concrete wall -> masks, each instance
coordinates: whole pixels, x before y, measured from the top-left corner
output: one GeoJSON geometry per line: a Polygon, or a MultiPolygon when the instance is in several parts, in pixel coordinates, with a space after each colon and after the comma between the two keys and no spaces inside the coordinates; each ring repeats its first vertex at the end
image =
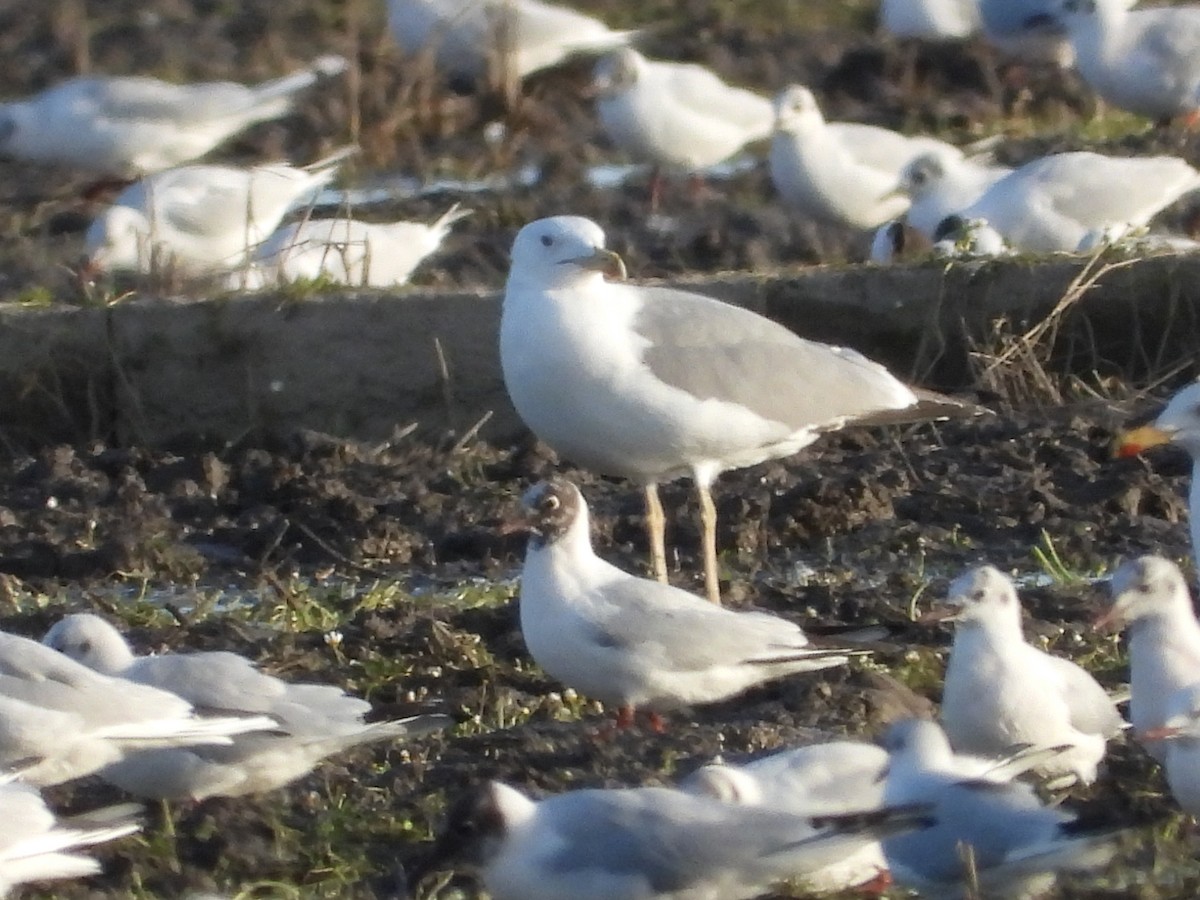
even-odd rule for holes
{"type": "MultiPolygon", "coordinates": [[[[520,427],[502,389],[497,346],[499,295],[485,292],[435,293],[412,290],[393,295],[360,293],[299,300],[256,295],[211,301],[135,300],[104,309],[0,307],[0,439],[21,447],[52,440],[108,439],[157,445],[200,436],[231,440],[304,428],[380,441],[413,421],[427,434],[460,433],[492,410],[484,435],[499,439],[520,427]]],[[[1085,263],[1067,258],[1034,264],[1026,260],[809,270],[763,276],[738,274],[681,282],[685,286],[753,308],[788,325],[803,336],[857,347],[903,375],[946,390],[970,386],[969,350],[974,341],[986,345],[998,321],[1019,332],[1054,308],[1085,263]]],[[[1175,359],[1193,359],[1200,344],[1200,258],[1159,257],[1109,271],[1064,319],[1056,337],[1057,365],[1085,371],[1144,373],[1175,359]]]]}

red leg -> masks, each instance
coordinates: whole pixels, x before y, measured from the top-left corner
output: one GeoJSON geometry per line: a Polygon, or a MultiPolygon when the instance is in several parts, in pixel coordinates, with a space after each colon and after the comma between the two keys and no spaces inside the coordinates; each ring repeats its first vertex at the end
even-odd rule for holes
{"type": "Polygon", "coordinates": [[[649,712],[646,717],[648,726],[653,733],[658,734],[664,734],[667,730],[666,722],[657,712],[649,712]]]}
{"type": "Polygon", "coordinates": [[[857,886],[855,890],[867,896],[877,897],[885,893],[894,883],[889,871],[886,869],[879,869],[874,877],[868,881],[857,886]]]}
{"type": "Polygon", "coordinates": [[[616,717],[615,726],[617,730],[624,730],[632,727],[635,723],[636,714],[635,709],[631,706],[623,706],[618,709],[616,717]]]}

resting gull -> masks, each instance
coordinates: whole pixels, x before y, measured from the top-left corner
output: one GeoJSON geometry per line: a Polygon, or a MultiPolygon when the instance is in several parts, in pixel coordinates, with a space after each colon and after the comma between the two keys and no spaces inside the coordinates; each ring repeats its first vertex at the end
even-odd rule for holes
{"type": "Polygon", "coordinates": [[[20,884],[89,876],[101,872],[100,864],[93,858],[73,852],[81,848],[117,839],[140,830],[138,815],[140,808],[134,805],[111,806],[66,818],[57,818],[46,805],[37,789],[10,779],[0,780],[0,897],[7,896],[12,889],[20,884]]]}
{"type": "Polygon", "coordinates": [[[955,751],[994,757],[1008,753],[1014,744],[1063,748],[1035,769],[1058,786],[1094,781],[1109,738],[1119,735],[1125,724],[1112,700],[1090,674],[1068,659],[1051,655],[1027,643],[1023,637],[1020,602],[1011,580],[993,566],[981,566],[965,573],[951,583],[945,604],[927,614],[927,618],[957,622],[943,690],[941,716],[945,731],[955,751]]]}
{"type": "Polygon", "coordinates": [[[812,819],[752,806],[738,806],[664,787],[575,790],[535,802],[509,785],[492,781],[464,799],[449,813],[447,824],[423,871],[461,860],[478,869],[489,895],[496,900],[738,900],[760,896],[770,885],[800,872],[828,865],[882,835],[924,828],[932,824],[920,806],[867,811],[847,816],[812,819]]]}
{"type": "Polygon", "coordinates": [[[139,797],[200,800],[212,796],[235,796],[272,790],[307,774],[325,757],[365,743],[411,737],[446,727],[453,722],[447,716],[431,715],[368,724],[362,720],[371,706],[332,685],[289,683],[261,672],[246,658],[227,652],[168,653],[136,657],[122,635],[109,623],[93,614],[71,614],[58,621],[45,636],[43,643],[103,674],[175,693],[200,709],[266,715],[279,724],[271,733],[241,735],[228,746],[154,749],[135,754],[100,771],[100,777],[139,797]]]}
{"type": "Polygon", "coordinates": [[[923,898],[964,897],[970,882],[965,854],[967,846],[983,896],[1036,896],[1052,884],[1056,870],[1088,870],[1105,864],[1113,853],[1113,831],[1079,823],[1073,814],[1059,808],[1044,806],[1031,786],[1017,782],[1001,784],[991,780],[964,778],[954,767],[952,750],[937,724],[915,719],[896,723],[885,733],[884,746],[891,752],[883,796],[887,805],[929,803],[936,825],[919,833],[886,837],[882,843],[893,877],[900,884],[917,889],[923,898]]]}
{"type": "Polygon", "coordinates": [[[287,212],[311,200],[319,190],[333,180],[342,161],[358,149],[350,146],[304,168],[277,163],[244,168],[210,165],[185,166],[152,175],[129,186],[92,223],[85,236],[88,272],[134,271],[139,272],[170,271],[189,276],[225,273],[243,264],[257,245],[274,232],[287,212]]]}
{"type": "Polygon", "coordinates": [[[792,454],[828,432],[854,421],[910,421],[961,406],[927,394],[920,396],[877,364],[854,351],[801,339],[784,327],[754,313],[705,296],[672,289],[607,282],[604,274],[624,275],[621,257],[605,248],[605,232],[588,218],[563,216],[534,221],[522,228],[515,240],[503,304],[500,349],[504,381],[518,413],[532,431],[562,455],[586,467],[635,480],[645,488],[653,573],[665,582],[664,518],[656,487],[659,482],[691,473],[700,498],[706,587],[710,600],[719,601],[716,547],[716,513],[709,487],[720,472],[792,454]]]}
{"type": "Polygon", "coordinates": [[[202,744],[231,744],[231,735],[276,728],[275,720],[265,716],[204,718],[197,715],[192,705],[173,693],[103,675],[36,641],[0,632],[0,769],[20,767],[24,781],[44,786],[84,777],[141,749],[202,744]]]}

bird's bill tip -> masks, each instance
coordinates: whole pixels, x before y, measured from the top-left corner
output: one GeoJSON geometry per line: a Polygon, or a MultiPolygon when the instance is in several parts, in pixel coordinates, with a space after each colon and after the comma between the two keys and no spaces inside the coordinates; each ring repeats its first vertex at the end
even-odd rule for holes
{"type": "Polygon", "coordinates": [[[1139,455],[1149,448],[1171,442],[1171,433],[1154,425],[1150,424],[1122,432],[1114,442],[1113,456],[1117,458],[1127,458],[1139,455]]]}
{"type": "Polygon", "coordinates": [[[1119,631],[1124,623],[1124,613],[1119,604],[1113,603],[1112,605],[1096,614],[1092,620],[1092,627],[1102,633],[1109,633],[1119,631]]]}
{"type": "Polygon", "coordinates": [[[571,259],[567,261],[586,270],[595,271],[615,280],[625,280],[627,273],[626,267],[620,255],[613,251],[603,248],[597,248],[594,252],[588,255],[571,259]]]}

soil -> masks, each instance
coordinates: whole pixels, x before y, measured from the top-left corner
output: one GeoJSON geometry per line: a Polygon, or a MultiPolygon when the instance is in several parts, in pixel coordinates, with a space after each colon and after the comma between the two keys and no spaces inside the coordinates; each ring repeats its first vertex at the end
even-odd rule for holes
{"type": "MultiPolygon", "coordinates": [[[[124,620],[137,649],[234,649],[284,677],[336,682],[370,698],[379,717],[444,710],[460,722],[452,734],[345,754],[289,788],[263,796],[152,811],[147,838],[101,849],[105,875],[54,889],[51,897],[181,896],[190,891],[247,890],[242,896],[401,896],[405,871],[423,858],[447,801],[481,779],[499,777],[534,791],[668,781],[720,753],[732,756],[811,740],[816,732],[871,737],[896,716],[930,711],[949,631],[914,625],[910,613],[965,567],[983,560],[1025,574],[1041,572],[1036,548],[1077,575],[1109,569],[1120,558],[1151,551],[1186,561],[1185,457],[1168,451],[1150,461],[1110,459],[1110,441],[1129,408],[1083,401],[1062,407],[1006,409],[973,420],[830,436],[797,458],[723,476],[717,494],[727,604],[777,610],[813,631],[882,624],[870,664],[784,680],[723,704],[671,715],[666,735],[636,729],[597,741],[605,715],[539,674],[522,649],[514,593],[524,540],[500,529],[522,488],[559,466],[535,444],[454,448],[410,441],[372,447],[308,432],[277,446],[178,447],[55,446],[0,461],[0,608],[5,629],[38,637],[65,609],[92,608],[124,620]],[[202,600],[218,586],[244,592],[259,608],[216,612],[202,600]],[[174,624],[133,595],[140,585],[166,590],[174,624]]],[[[783,266],[852,256],[857,237],[815,231],[778,206],[761,166],[693,195],[678,185],[657,220],[647,217],[644,181],[608,191],[586,185],[585,167],[611,159],[579,94],[586,69],[536,78],[507,110],[493,94],[448,91],[401,59],[383,35],[380,10],[360,3],[79,0],[72,5],[0,3],[0,79],[13,97],[85,68],[189,78],[264,78],[345,44],[354,17],[362,18],[361,161],[351,180],[391,171],[474,177],[535,162],[544,174],[538,186],[493,196],[428,198],[378,208],[378,216],[433,217],[459,198],[477,209],[418,280],[435,285],[499,285],[514,230],[539,215],[570,211],[600,220],[636,276],[783,266]],[[489,145],[478,137],[485,121],[503,122],[503,138],[489,145]]],[[[642,4],[636,14],[615,0],[590,5],[616,25],[667,21],[646,37],[647,53],[708,63],[729,79],[770,92],[794,80],[816,85],[829,115],[970,137],[1016,122],[997,154],[1012,163],[1053,148],[1098,147],[1112,152],[1187,151],[1173,135],[1144,130],[1103,143],[1071,136],[1092,103],[1076,82],[1055,72],[1022,71],[991,94],[980,47],[926,49],[918,58],[918,91],[905,95],[894,84],[898,50],[864,34],[871,11],[849,3],[825,19],[790,2],[642,4]]],[[[79,197],[85,179],[12,162],[0,164],[0,298],[45,290],[60,303],[84,299],[69,272],[92,208],[79,197]]],[[[1106,686],[1128,677],[1117,656],[1087,625],[1099,591],[1084,582],[1045,581],[1023,588],[1032,631],[1063,652],[1091,658],[1106,686]]],[[[221,153],[219,159],[312,158],[346,140],[347,92],[328,85],[286,120],[257,128],[221,153]]],[[[1102,782],[1071,799],[1132,826],[1161,821],[1173,808],[1155,768],[1133,742],[1115,745],[1102,782]]],[[[592,506],[598,552],[630,570],[645,564],[640,493],[635,488],[571,470],[592,506]]],[[[665,487],[675,584],[699,588],[695,503],[685,483],[665,487]]],[[[52,799],[76,809],[119,798],[111,788],[88,782],[51,791],[52,799]]],[[[1143,828],[1122,863],[1145,871],[1156,852],[1143,828]]],[[[1176,874],[1169,896],[1194,896],[1200,877],[1176,874]]],[[[1112,896],[1097,889],[1065,887],[1068,896],[1112,896]]]]}

